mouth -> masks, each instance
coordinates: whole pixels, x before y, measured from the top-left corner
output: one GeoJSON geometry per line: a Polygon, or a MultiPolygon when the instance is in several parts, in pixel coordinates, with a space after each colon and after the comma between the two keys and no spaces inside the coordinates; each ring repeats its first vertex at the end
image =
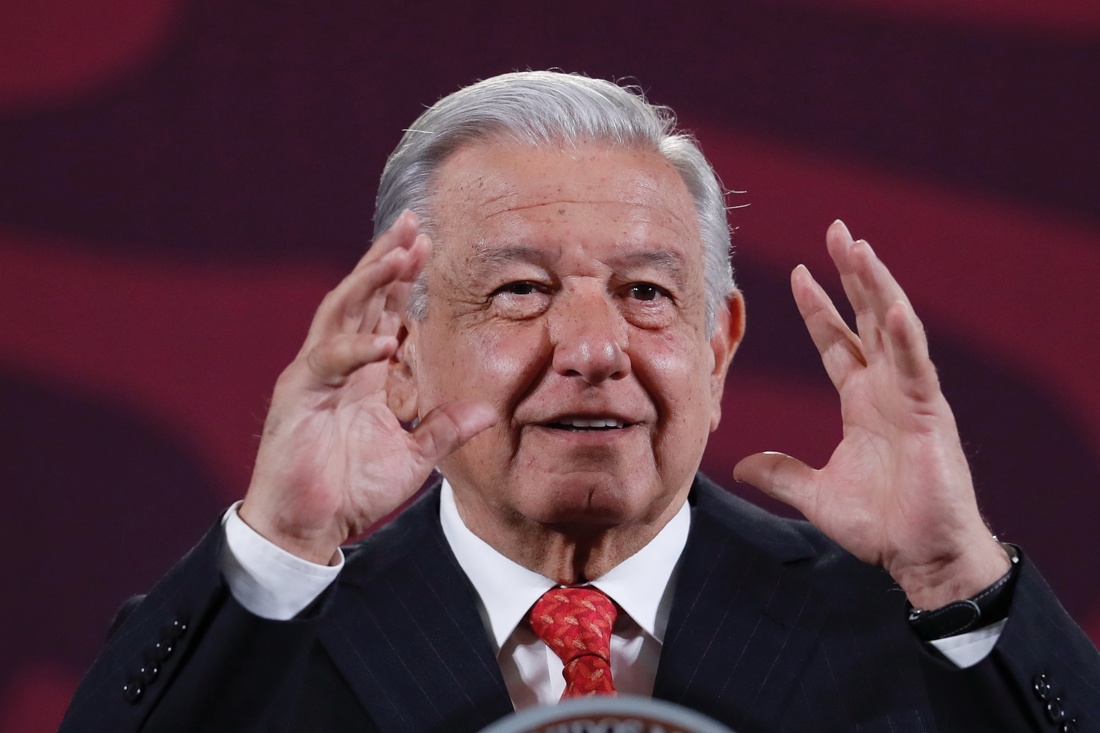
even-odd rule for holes
{"type": "Polygon", "coordinates": [[[633,423],[611,417],[564,417],[542,424],[546,428],[574,432],[603,432],[623,429],[630,427],[633,423]]]}

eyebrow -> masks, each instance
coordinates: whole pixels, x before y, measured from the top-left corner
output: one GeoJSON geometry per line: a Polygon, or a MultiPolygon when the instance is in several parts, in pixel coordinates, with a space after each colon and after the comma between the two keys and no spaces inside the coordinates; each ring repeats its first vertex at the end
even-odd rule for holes
{"type": "Polygon", "coordinates": [[[509,245],[505,246],[483,245],[476,250],[472,258],[475,267],[490,269],[497,269],[505,265],[517,262],[527,262],[543,265],[555,257],[544,248],[527,245],[509,245]]]}
{"type": "MultiPolygon", "coordinates": [[[[542,247],[524,245],[490,246],[478,248],[472,259],[477,266],[495,269],[500,266],[516,262],[528,262],[536,264],[545,264],[549,261],[557,258],[557,254],[542,247]]],[[[662,249],[647,249],[618,254],[611,259],[611,264],[617,267],[650,267],[675,272],[681,270],[684,263],[682,255],[678,252],[662,249]]]]}
{"type": "Polygon", "coordinates": [[[682,255],[678,252],[662,249],[648,249],[643,251],[630,252],[614,258],[614,262],[621,266],[632,267],[649,267],[676,272],[682,269],[684,263],[682,255]]]}

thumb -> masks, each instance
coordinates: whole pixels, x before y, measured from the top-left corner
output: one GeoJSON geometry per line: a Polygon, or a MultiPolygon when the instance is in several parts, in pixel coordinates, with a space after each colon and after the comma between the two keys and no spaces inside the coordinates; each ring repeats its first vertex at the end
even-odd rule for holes
{"type": "Polygon", "coordinates": [[[775,452],[764,452],[751,455],[738,462],[733,471],[734,480],[752,485],[766,494],[795,508],[808,516],[813,493],[811,487],[816,471],[801,461],[783,453],[775,452]]]}
{"type": "Polygon", "coordinates": [[[436,407],[423,418],[411,434],[415,444],[419,451],[421,462],[430,469],[436,465],[439,460],[453,452],[477,435],[497,422],[499,417],[495,410],[487,402],[476,400],[457,400],[436,407]]]}

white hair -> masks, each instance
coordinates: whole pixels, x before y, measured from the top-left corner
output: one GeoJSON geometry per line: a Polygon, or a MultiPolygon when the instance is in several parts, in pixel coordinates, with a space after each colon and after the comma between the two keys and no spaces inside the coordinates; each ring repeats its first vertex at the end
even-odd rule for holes
{"type": "MultiPolygon", "coordinates": [[[[405,208],[416,213],[426,231],[432,232],[431,205],[433,178],[448,156],[467,143],[502,137],[536,147],[557,146],[597,141],[660,154],[678,171],[694,201],[704,252],[706,327],[708,335],[713,333],[718,311],[724,307],[735,288],[730,260],[730,237],[723,191],[717,176],[692,137],[676,129],[674,116],[669,108],[648,103],[639,89],[574,74],[546,71],[505,73],[461,89],[432,104],[407,130],[383,169],[376,201],[374,222],[375,238],[388,229],[405,208]]],[[[423,275],[414,287],[407,306],[411,317],[421,321],[427,314],[427,289],[423,275]]]]}

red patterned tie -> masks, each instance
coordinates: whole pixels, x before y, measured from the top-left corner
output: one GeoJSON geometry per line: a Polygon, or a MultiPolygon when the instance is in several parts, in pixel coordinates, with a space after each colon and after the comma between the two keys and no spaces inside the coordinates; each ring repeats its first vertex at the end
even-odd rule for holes
{"type": "Polygon", "coordinates": [[[616,694],[610,668],[610,636],[618,612],[614,603],[600,591],[590,587],[565,587],[548,590],[533,606],[529,618],[531,626],[537,635],[562,659],[566,687],[561,699],[598,694],[616,694]]]}

